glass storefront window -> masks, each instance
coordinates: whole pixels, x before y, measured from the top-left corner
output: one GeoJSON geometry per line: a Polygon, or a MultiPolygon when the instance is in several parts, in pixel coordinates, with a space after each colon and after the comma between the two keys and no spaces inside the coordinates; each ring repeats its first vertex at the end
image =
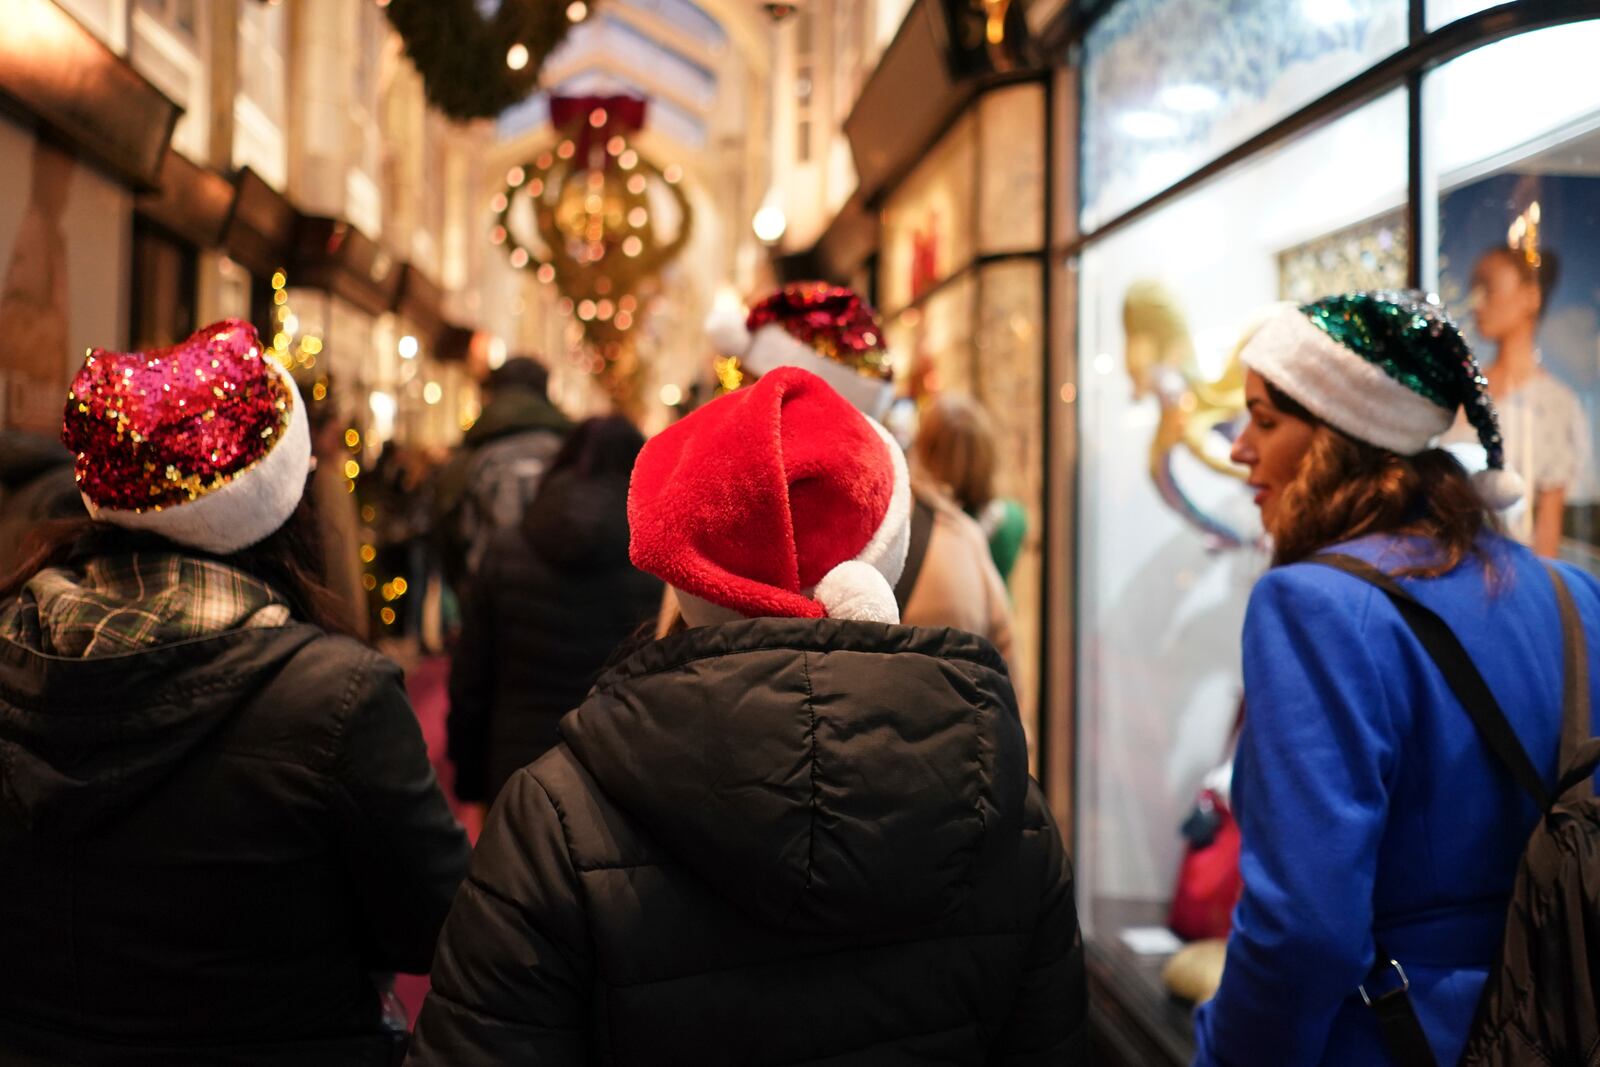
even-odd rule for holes
{"type": "Polygon", "coordinates": [[[1080,448],[1077,819],[1076,853],[1086,933],[1115,950],[1125,926],[1163,923],[1182,849],[1179,830],[1204,776],[1221,763],[1241,696],[1239,636],[1249,589],[1265,565],[1258,521],[1247,490],[1228,463],[1229,436],[1242,404],[1242,376],[1231,353],[1252,315],[1270,302],[1330,287],[1376,287],[1404,277],[1406,243],[1396,213],[1406,202],[1407,102],[1396,90],[1201,187],[1085,250],[1080,259],[1080,448]]]}
{"type": "MultiPolygon", "coordinates": [[[[1462,324],[1488,375],[1501,412],[1508,461],[1535,490],[1506,516],[1513,535],[1540,548],[1553,548],[1560,527],[1562,554],[1600,574],[1600,482],[1595,471],[1597,419],[1600,415],[1600,80],[1593,75],[1593,57],[1600,48],[1600,20],[1538,31],[1486,46],[1437,69],[1425,82],[1425,165],[1435,189],[1436,260],[1423,275],[1462,324]]],[[[1471,433],[1451,432],[1469,466],[1483,462],[1471,433]]]]}
{"type": "Polygon", "coordinates": [[[888,200],[882,215],[881,260],[879,270],[881,306],[895,313],[968,265],[974,256],[973,218],[978,139],[976,119],[970,112],[951,129],[888,200]]]}
{"type": "Polygon", "coordinates": [[[1470,15],[1502,4],[1506,0],[1427,0],[1425,11],[1427,29],[1431,31],[1470,15]]]}
{"type": "Polygon", "coordinates": [[[1123,0],[1095,24],[1085,42],[1082,227],[1087,233],[1170,185],[1405,45],[1409,0],[1242,0],[1220,15],[1213,6],[1178,0],[1123,0]]]}

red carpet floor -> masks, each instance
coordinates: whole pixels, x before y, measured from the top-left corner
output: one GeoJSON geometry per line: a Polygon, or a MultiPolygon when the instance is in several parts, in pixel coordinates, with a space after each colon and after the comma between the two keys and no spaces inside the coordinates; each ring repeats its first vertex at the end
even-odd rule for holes
{"type": "MultiPolygon", "coordinates": [[[[454,811],[456,802],[453,792],[453,768],[446,757],[446,718],[448,710],[447,686],[449,665],[448,657],[439,656],[419,658],[407,671],[406,686],[421,727],[428,751],[441,785],[454,811]]],[[[404,1004],[410,1019],[415,1021],[429,987],[428,979],[424,976],[399,975],[396,982],[396,993],[404,1004]]]]}

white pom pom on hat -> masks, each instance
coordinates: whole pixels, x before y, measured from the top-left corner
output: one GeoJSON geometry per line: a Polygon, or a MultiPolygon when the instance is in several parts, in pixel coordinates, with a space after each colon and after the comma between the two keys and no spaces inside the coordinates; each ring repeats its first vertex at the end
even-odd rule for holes
{"type": "Polygon", "coordinates": [[[1524,497],[1526,488],[1523,480],[1516,471],[1504,468],[1487,468],[1472,475],[1473,484],[1486,506],[1495,511],[1501,511],[1511,507],[1524,497]]]}
{"type": "Polygon", "coordinates": [[[746,312],[735,303],[726,303],[719,301],[704,320],[703,329],[713,348],[724,357],[742,358],[750,348],[752,336],[746,326],[746,312]]]}

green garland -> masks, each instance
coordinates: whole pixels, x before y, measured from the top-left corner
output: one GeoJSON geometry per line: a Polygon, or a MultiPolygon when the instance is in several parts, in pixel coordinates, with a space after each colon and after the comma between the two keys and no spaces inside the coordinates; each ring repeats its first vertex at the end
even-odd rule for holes
{"type": "Polygon", "coordinates": [[[570,27],[564,4],[553,0],[503,0],[493,19],[484,19],[473,0],[391,0],[386,9],[390,21],[404,41],[406,52],[422,76],[428,100],[449,117],[460,120],[493,117],[536,91],[543,62],[565,37],[570,27]],[[529,50],[529,63],[522,69],[514,72],[506,64],[507,52],[518,42],[529,50]]]}

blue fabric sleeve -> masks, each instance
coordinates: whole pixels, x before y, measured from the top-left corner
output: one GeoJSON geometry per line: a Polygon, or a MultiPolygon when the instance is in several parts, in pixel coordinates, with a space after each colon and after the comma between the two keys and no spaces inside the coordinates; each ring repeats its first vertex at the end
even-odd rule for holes
{"type": "Polygon", "coordinates": [[[1244,630],[1245,721],[1235,768],[1234,802],[1243,837],[1241,865],[1245,889],[1235,912],[1223,979],[1217,996],[1196,1013],[1198,1065],[1288,1067],[1321,1063],[1336,1012],[1365,978],[1373,958],[1372,899],[1378,852],[1387,821],[1389,794],[1401,730],[1385,687],[1365,622],[1375,594],[1357,580],[1311,564],[1275,570],[1262,577],[1251,597],[1244,630]]]}

